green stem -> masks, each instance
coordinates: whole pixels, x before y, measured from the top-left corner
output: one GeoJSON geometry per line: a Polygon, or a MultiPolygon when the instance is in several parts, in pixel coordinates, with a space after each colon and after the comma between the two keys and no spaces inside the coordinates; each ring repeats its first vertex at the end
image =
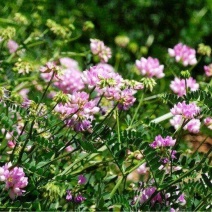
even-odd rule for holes
{"type": "Polygon", "coordinates": [[[118,141],[118,143],[121,143],[120,132],[120,128],[119,117],[118,108],[116,108],[116,115],[117,127],[118,141]]]}
{"type": "Polygon", "coordinates": [[[120,178],[113,189],[110,194],[110,199],[113,197],[117,189],[118,189],[122,182],[124,178],[122,175],[120,178]]]}
{"type": "Polygon", "coordinates": [[[142,103],[143,103],[143,99],[144,95],[142,92],[142,95],[139,101],[139,103],[136,109],[130,124],[130,128],[131,127],[134,121],[134,120],[136,117],[142,103]]]}

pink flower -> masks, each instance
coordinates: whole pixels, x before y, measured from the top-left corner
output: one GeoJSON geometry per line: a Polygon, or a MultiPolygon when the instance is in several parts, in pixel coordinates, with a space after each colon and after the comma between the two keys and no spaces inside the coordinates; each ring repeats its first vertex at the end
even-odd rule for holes
{"type": "Polygon", "coordinates": [[[65,191],[67,192],[66,199],[68,201],[72,201],[73,200],[73,196],[70,190],[65,191]]]}
{"type": "MultiPolygon", "coordinates": [[[[143,204],[145,202],[150,198],[151,198],[151,197],[156,190],[156,188],[154,187],[149,187],[144,189],[143,188],[142,194],[140,198],[140,203],[143,204]]],[[[152,205],[154,205],[156,202],[161,203],[162,203],[162,198],[160,192],[158,194],[154,196],[151,200],[152,205]]]]}
{"type": "Polygon", "coordinates": [[[80,194],[78,194],[78,195],[74,197],[74,202],[79,204],[83,202],[83,201],[87,199],[80,194]]]}
{"type": "MultiPolygon", "coordinates": [[[[185,130],[187,130],[192,133],[197,133],[199,132],[201,123],[199,119],[194,119],[194,118],[190,120],[183,128],[185,130]]],[[[183,119],[182,115],[175,115],[171,120],[170,118],[170,123],[175,129],[176,130],[177,130],[182,126],[183,122],[184,119],[183,119]]]]}
{"type": "Polygon", "coordinates": [[[142,56],[140,60],[136,60],[136,66],[139,70],[143,76],[146,76],[151,78],[155,76],[157,78],[161,78],[165,76],[164,72],[163,74],[164,65],[160,65],[159,60],[151,57],[148,57],[147,59],[143,57],[142,56]]]}
{"type": "Polygon", "coordinates": [[[69,93],[70,94],[76,91],[82,90],[85,86],[85,85],[82,79],[82,74],[79,70],[71,69],[65,69],[64,71],[63,69],[59,79],[58,80],[54,82],[54,85],[65,93],[69,93]]]}
{"type": "Polygon", "coordinates": [[[212,118],[210,117],[206,117],[204,120],[204,124],[210,129],[212,130],[212,118]]]}
{"type": "Polygon", "coordinates": [[[11,54],[16,52],[19,46],[14,40],[9,40],[7,44],[7,46],[9,50],[9,51],[11,54]]]}
{"type": "Polygon", "coordinates": [[[75,92],[71,95],[69,95],[69,102],[65,103],[60,103],[55,107],[55,111],[61,114],[61,118],[65,118],[65,124],[68,126],[72,127],[74,130],[79,131],[85,131],[91,128],[91,123],[94,118],[94,114],[98,113],[100,108],[96,106],[96,102],[92,100],[89,101],[89,95],[85,92],[75,92]],[[67,117],[71,116],[70,117],[70,118],[67,117]]]}
{"type": "Polygon", "coordinates": [[[52,76],[51,70],[52,71],[57,70],[57,71],[61,70],[60,71],[58,75],[57,72],[53,79],[53,83],[54,85],[65,93],[70,93],[70,94],[76,91],[82,90],[85,86],[85,85],[82,79],[82,73],[79,69],[78,62],[70,58],[61,58],[60,61],[61,66],[56,66],[56,63],[52,62],[48,62],[45,67],[41,67],[41,77],[45,80],[49,82],[52,76]]]}
{"type": "Polygon", "coordinates": [[[170,147],[175,145],[176,141],[176,139],[172,139],[172,137],[168,136],[164,138],[160,135],[158,135],[157,137],[156,135],[154,142],[149,145],[153,148],[164,147],[170,147]]]}
{"type": "Polygon", "coordinates": [[[111,69],[104,65],[100,64],[99,65],[91,67],[90,69],[83,72],[83,79],[86,84],[91,88],[95,87],[99,89],[102,88],[109,87],[113,86],[112,87],[118,86],[119,87],[122,85],[123,79],[120,75],[114,72],[113,69],[111,69]]]}
{"type": "Polygon", "coordinates": [[[135,90],[131,89],[126,89],[122,91],[121,90],[120,96],[118,102],[119,100],[118,108],[122,110],[127,110],[133,105],[136,100],[136,99],[133,95],[135,94],[135,90]]]}
{"type": "Polygon", "coordinates": [[[75,149],[73,147],[69,145],[69,147],[68,145],[65,149],[66,152],[71,152],[75,149]]]}
{"type": "Polygon", "coordinates": [[[194,103],[186,104],[185,101],[184,102],[176,104],[177,105],[173,105],[175,106],[170,110],[173,115],[181,115],[186,119],[190,119],[194,118],[194,116],[198,115],[200,111],[200,108],[194,103]]]}
{"type": "Polygon", "coordinates": [[[82,175],[79,175],[78,178],[78,184],[82,184],[81,185],[86,183],[87,179],[82,175]]]}
{"type": "Polygon", "coordinates": [[[7,146],[12,149],[15,147],[16,143],[15,141],[8,141],[7,146]]]}
{"type": "Polygon", "coordinates": [[[175,93],[179,96],[187,95],[186,94],[186,85],[188,90],[189,87],[191,91],[195,91],[199,89],[199,84],[195,82],[197,81],[195,80],[191,77],[185,80],[186,79],[180,79],[176,77],[173,82],[172,80],[170,86],[170,87],[173,91],[175,93]]]}
{"type": "Polygon", "coordinates": [[[207,65],[209,66],[204,66],[204,69],[206,76],[211,77],[212,75],[212,64],[207,65]]]}
{"type": "Polygon", "coordinates": [[[109,47],[105,46],[103,42],[97,39],[90,39],[91,42],[90,45],[91,52],[95,55],[96,55],[100,58],[101,62],[107,63],[109,59],[112,55],[111,50],[109,47]]]}
{"type": "Polygon", "coordinates": [[[178,43],[180,44],[175,45],[173,49],[169,48],[168,51],[168,52],[170,56],[171,57],[175,57],[175,60],[178,62],[182,62],[184,66],[193,65],[195,65],[197,62],[196,55],[196,51],[193,49],[187,46],[182,44],[183,43],[178,43]]]}
{"type": "Polygon", "coordinates": [[[181,205],[185,205],[186,203],[186,201],[184,195],[185,194],[181,194],[179,198],[178,197],[178,201],[181,205]]]}
{"type": "Polygon", "coordinates": [[[72,69],[79,70],[79,65],[77,61],[71,58],[65,57],[64,58],[60,58],[59,60],[61,65],[65,67],[65,69],[72,69]]]}
{"type": "Polygon", "coordinates": [[[192,133],[199,133],[201,123],[199,119],[191,119],[184,127],[184,128],[182,129],[187,130],[192,133]]]}
{"type": "Polygon", "coordinates": [[[170,123],[173,127],[174,125],[175,130],[177,130],[181,127],[183,123],[183,119],[181,115],[175,115],[171,120],[170,118],[170,123]]]}
{"type": "Polygon", "coordinates": [[[146,168],[146,163],[144,163],[137,168],[137,172],[140,174],[146,174],[148,172],[149,168],[147,166],[146,168]]]}
{"type": "Polygon", "coordinates": [[[5,182],[5,186],[6,190],[9,190],[9,195],[11,199],[15,199],[16,196],[22,196],[25,191],[25,190],[22,189],[28,185],[28,179],[29,178],[25,177],[25,172],[24,174],[23,168],[15,167],[11,169],[8,169],[13,165],[9,162],[2,167],[0,167],[0,179],[5,182]]]}

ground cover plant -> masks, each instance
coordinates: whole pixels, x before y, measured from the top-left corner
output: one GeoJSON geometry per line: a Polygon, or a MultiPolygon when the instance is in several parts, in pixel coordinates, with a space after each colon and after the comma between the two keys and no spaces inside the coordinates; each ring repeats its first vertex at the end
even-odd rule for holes
{"type": "MultiPolygon", "coordinates": [[[[147,31],[139,33],[137,28],[127,35],[127,25],[121,28],[123,32],[107,39],[105,36],[116,31],[117,24],[113,23],[105,31],[105,35],[98,29],[98,20],[93,21],[93,13],[98,12],[99,4],[92,0],[89,5],[78,2],[79,9],[73,9],[74,1],[55,2],[54,10],[47,0],[28,3],[22,0],[3,3],[0,21],[0,117],[1,128],[0,133],[0,209],[4,211],[162,211],[211,211],[212,190],[211,174],[212,98],[212,67],[210,43],[204,43],[204,36],[209,34],[208,28],[204,26],[205,34],[198,33],[192,46],[192,38],[182,33],[174,44],[161,47],[164,39],[171,35],[167,29],[158,39],[154,49],[154,36],[148,35],[145,44],[140,45],[136,42],[140,35],[144,36],[147,31]],[[71,5],[71,14],[66,10],[71,5]],[[134,42],[130,36],[135,36],[134,42]],[[85,10],[92,7],[94,10],[85,10]]],[[[198,14],[204,19],[210,4],[209,1],[198,14]]],[[[107,8],[116,8],[117,4],[109,1],[103,10],[107,15],[107,8]]],[[[155,7],[155,3],[150,1],[144,1],[146,7],[155,7]]],[[[124,3],[123,8],[135,1],[124,3]]],[[[190,32],[191,28],[187,27],[184,32],[190,32]]],[[[126,15],[126,22],[132,19],[126,15]]],[[[162,11],[158,16],[163,19],[162,11]]],[[[162,8],[163,4],[156,3],[162,8]]],[[[187,4],[193,4],[189,0],[187,4]]],[[[120,16],[114,16],[116,20],[120,16]]]]}

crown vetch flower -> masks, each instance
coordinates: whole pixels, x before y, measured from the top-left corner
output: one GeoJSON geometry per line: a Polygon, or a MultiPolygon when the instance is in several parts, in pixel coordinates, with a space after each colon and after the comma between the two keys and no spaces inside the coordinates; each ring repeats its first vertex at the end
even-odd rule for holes
{"type": "Polygon", "coordinates": [[[133,95],[135,94],[135,90],[131,89],[126,89],[122,91],[121,92],[120,97],[118,101],[119,101],[118,108],[122,110],[127,110],[133,105],[136,100],[136,99],[133,95]]]}
{"type": "Polygon", "coordinates": [[[165,76],[164,72],[163,74],[164,66],[165,65],[160,65],[159,60],[155,58],[149,57],[147,59],[143,57],[142,56],[140,60],[136,60],[136,66],[143,76],[146,76],[150,78],[154,77],[159,78],[161,78],[165,76]]]}
{"type": "Polygon", "coordinates": [[[108,87],[116,87],[114,86],[119,87],[122,85],[123,79],[119,74],[114,72],[113,69],[109,68],[106,66],[102,64],[98,64],[98,65],[91,67],[90,69],[83,72],[83,79],[84,81],[88,86],[90,88],[96,87],[98,89],[108,87]]]}
{"type": "Polygon", "coordinates": [[[81,185],[86,183],[87,180],[86,177],[82,176],[84,175],[79,175],[78,178],[78,184],[82,184],[81,185]]]}
{"type": "Polygon", "coordinates": [[[0,180],[5,182],[5,189],[8,190],[9,190],[9,195],[11,199],[15,199],[15,197],[20,196],[22,196],[25,191],[25,190],[22,189],[28,185],[28,179],[29,178],[25,177],[25,172],[24,174],[23,168],[17,167],[15,167],[11,169],[9,168],[12,166],[11,162],[10,162],[1,167],[0,168],[0,180]]]}
{"type": "Polygon", "coordinates": [[[169,48],[168,51],[169,55],[171,56],[169,57],[175,57],[175,60],[178,62],[183,62],[181,63],[185,66],[191,65],[195,65],[197,62],[196,56],[196,52],[195,49],[193,49],[186,45],[183,45],[182,43],[178,43],[180,44],[175,45],[173,49],[169,48]]]}
{"type": "Polygon", "coordinates": [[[205,64],[204,69],[206,76],[211,77],[212,75],[212,64],[209,64],[207,67],[205,64]]]}
{"type": "Polygon", "coordinates": [[[186,104],[184,100],[181,104],[180,102],[175,105],[174,106],[171,110],[170,110],[173,115],[181,115],[186,119],[190,119],[194,118],[194,116],[198,115],[200,111],[200,109],[194,102],[189,104],[186,104]]]}
{"type": "Polygon", "coordinates": [[[144,163],[137,168],[137,172],[140,174],[146,174],[149,169],[150,168],[146,167],[146,163],[144,163]]]}
{"type": "Polygon", "coordinates": [[[101,62],[107,63],[109,59],[110,59],[112,55],[111,50],[109,47],[105,46],[104,42],[101,41],[97,39],[90,39],[90,46],[91,52],[95,55],[96,55],[100,58],[101,62]]]}
{"type": "Polygon", "coordinates": [[[80,194],[78,194],[78,195],[74,197],[74,201],[75,203],[79,203],[79,204],[83,202],[83,201],[87,199],[80,194]]]}
{"type": "Polygon", "coordinates": [[[210,129],[212,129],[212,118],[210,117],[206,117],[204,120],[204,124],[210,129]]]}
{"type": "Polygon", "coordinates": [[[170,147],[175,145],[176,141],[176,139],[172,139],[172,137],[168,136],[164,138],[160,135],[158,135],[157,137],[156,135],[154,142],[149,145],[153,148],[164,147],[170,147]]]}
{"type": "Polygon", "coordinates": [[[14,40],[9,40],[7,44],[7,46],[9,50],[9,51],[11,54],[16,52],[19,46],[14,40]]]}
{"type": "Polygon", "coordinates": [[[73,127],[74,130],[79,131],[85,131],[91,128],[91,123],[94,118],[94,114],[98,113],[100,108],[96,106],[96,101],[92,100],[89,101],[89,95],[85,92],[75,92],[71,95],[67,95],[69,96],[69,101],[65,103],[60,103],[55,107],[55,111],[61,114],[61,118],[65,118],[65,124],[71,127],[73,127]],[[70,117],[70,118],[67,117],[71,116],[70,117]]]}
{"type": "Polygon", "coordinates": [[[186,79],[182,79],[175,77],[174,81],[171,81],[170,87],[173,91],[175,93],[179,96],[187,95],[186,94],[186,85],[188,89],[189,87],[191,91],[195,91],[199,89],[199,84],[195,82],[197,81],[191,77],[185,80],[186,79]]]}
{"type": "Polygon", "coordinates": [[[60,58],[60,66],[56,66],[56,62],[48,62],[45,66],[41,67],[41,77],[45,80],[49,82],[52,76],[51,70],[55,70],[60,71],[58,75],[57,72],[53,79],[53,83],[54,85],[65,93],[70,93],[70,94],[76,91],[82,90],[85,86],[85,85],[82,79],[82,73],[79,69],[78,62],[70,58],[60,58]]]}
{"type": "Polygon", "coordinates": [[[182,128],[185,130],[187,130],[192,133],[199,133],[200,128],[201,124],[200,120],[198,119],[192,119],[182,128]]]}
{"type": "MultiPolygon", "coordinates": [[[[188,123],[182,128],[185,130],[187,130],[192,133],[198,133],[200,129],[201,123],[199,119],[193,119],[195,118],[191,119],[190,119],[188,123]]],[[[171,120],[170,118],[170,123],[176,130],[178,129],[182,126],[183,122],[184,119],[182,115],[175,115],[171,120]]]]}
{"type": "MultiPolygon", "coordinates": [[[[144,189],[143,188],[142,194],[140,198],[140,203],[142,204],[148,200],[150,197],[151,199],[151,197],[156,190],[156,188],[154,187],[149,187],[144,189]]],[[[157,202],[161,203],[162,202],[162,198],[160,192],[158,194],[154,196],[151,200],[152,205],[153,205],[157,202]]]]}
{"type": "Polygon", "coordinates": [[[67,190],[66,193],[67,193],[66,198],[67,201],[72,201],[73,200],[73,196],[70,190],[67,190]]]}

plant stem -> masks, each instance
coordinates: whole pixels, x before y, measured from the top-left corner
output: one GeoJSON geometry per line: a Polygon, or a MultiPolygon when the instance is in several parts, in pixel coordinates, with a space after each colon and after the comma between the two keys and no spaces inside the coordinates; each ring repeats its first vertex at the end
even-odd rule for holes
{"type": "Polygon", "coordinates": [[[142,92],[142,95],[139,101],[139,103],[136,109],[130,124],[130,128],[131,127],[133,123],[135,118],[136,118],[138,112],[143,102],[143,99],[144,95],[142,92]]]}

